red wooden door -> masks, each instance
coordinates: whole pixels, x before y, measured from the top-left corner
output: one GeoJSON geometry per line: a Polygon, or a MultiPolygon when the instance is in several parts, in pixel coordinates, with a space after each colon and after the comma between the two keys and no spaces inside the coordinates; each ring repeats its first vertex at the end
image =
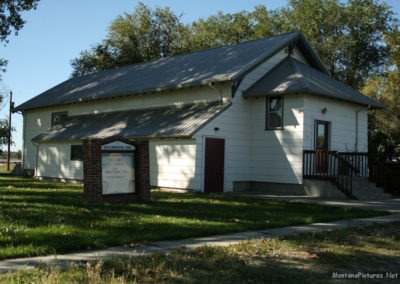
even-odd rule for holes
{"type": "Polygon", "coordinates": [[[225,139],[206,138],[205,143],[205,163],[204,186],[204,192],[208,193],[215,192],[223,192],[224,184],[224,163],[225,143],[225,139]]]}
{"type": "Polygon", "coordinates": [[[329,144],[328,146],[329,138],[329,122],[325,121],[316,120],[315,123],[316,128],[315,129],[315,150],[317,150],[316,157],[316,172],[323,173],[327,173],[328,169],[328,156],[329,144]]]}

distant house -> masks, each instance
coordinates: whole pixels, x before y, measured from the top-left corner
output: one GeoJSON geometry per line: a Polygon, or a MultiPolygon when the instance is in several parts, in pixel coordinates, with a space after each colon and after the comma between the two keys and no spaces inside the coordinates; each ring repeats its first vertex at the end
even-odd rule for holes
{"type": "Polygon", "coordinates": [[[150,184],[156,187],[186,189],[203,192],[227,192],[261,186],[288,184],[303,185],[303,150],[325,150],[363,152],[368,150],[367,129],[367,112],[369,108],[381,108],[380,104],[373,100],[333,79],[316,53],[301,32],[293,32],[267,38],[180,55],[106,71],[65,81],[15,108],[14,111],[22,112],[24,120],[23,169],[39,178],[55,178],[61,180],[83,180],[83,165],[82,142],[92,139],[122,138],[126,141],[149,140],[150,184]]]}

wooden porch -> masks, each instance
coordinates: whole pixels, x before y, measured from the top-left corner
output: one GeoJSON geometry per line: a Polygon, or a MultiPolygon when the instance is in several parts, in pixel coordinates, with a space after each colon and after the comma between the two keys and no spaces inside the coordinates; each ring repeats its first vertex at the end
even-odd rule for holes
{"type": "Polygon", "coordinates": [[[353,194],[353,177],[369,177],[369,158],[368,153],[327,151],[317,150],[303,150],[303,179],[310,179],[327,180],[331,182],[341,191],[351,198],[356,198],[353,194]]]}

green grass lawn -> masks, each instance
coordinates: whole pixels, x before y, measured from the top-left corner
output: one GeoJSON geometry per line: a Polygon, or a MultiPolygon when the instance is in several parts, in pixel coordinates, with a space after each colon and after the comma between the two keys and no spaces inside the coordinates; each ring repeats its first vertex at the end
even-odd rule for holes
{"type": "Polygon", "coordinates": [[[0,259],[61,253],[77,250],[123,245],[132,246],[150,241],[183,238],[284,226],[350,218],[366,217],[380,215],[376,212],[345,208],[325,207],[313,204],[291,203],[273,200],[265,200],[227,195],[183,194],[154,191],[151,195],[152,201],[145,204],[94,204],[83,201],[82,185],[43,182],[31,179],[13,177],[8,174],[0,173],[0,259]]]}
{"type": "Polygon", "coordinates": [[[226,247],[210,247],[204,246],[194,250],[182,249],[166,254],[157,254],[140,257],[122,257],[86,263],[77,263],[64,270],[52,267],[39,268],[29,271],[22,271],[0,275],[0,283],[146,283],[297,283],[398,283],[400,279],[400,222],[366,227],[353,227],[349,229],[318,233],[303,234],[280,238],[264,239],[244,242],[226,247]]]}

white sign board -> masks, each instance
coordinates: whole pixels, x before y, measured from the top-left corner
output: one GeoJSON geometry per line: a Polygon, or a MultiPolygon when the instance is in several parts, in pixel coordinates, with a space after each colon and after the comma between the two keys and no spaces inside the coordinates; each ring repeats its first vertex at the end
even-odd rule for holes
{"type": "Polygon", "coordinates": [[[135,172],[133,164],[134,158],[134,154],[126,152],[124,153],[102,153],[102,186],[103,194],[114,194],[131,193],[135,192],[135,172]]]}
{"type": "Polygon", "coordinates": [[[119,141],[114,141],[114,142],[106,144],[101,146],[101,150],[104,151],[115,151],[122,152],[129,151],[133,151],[135,150],[135,146],[119,141]]]}

